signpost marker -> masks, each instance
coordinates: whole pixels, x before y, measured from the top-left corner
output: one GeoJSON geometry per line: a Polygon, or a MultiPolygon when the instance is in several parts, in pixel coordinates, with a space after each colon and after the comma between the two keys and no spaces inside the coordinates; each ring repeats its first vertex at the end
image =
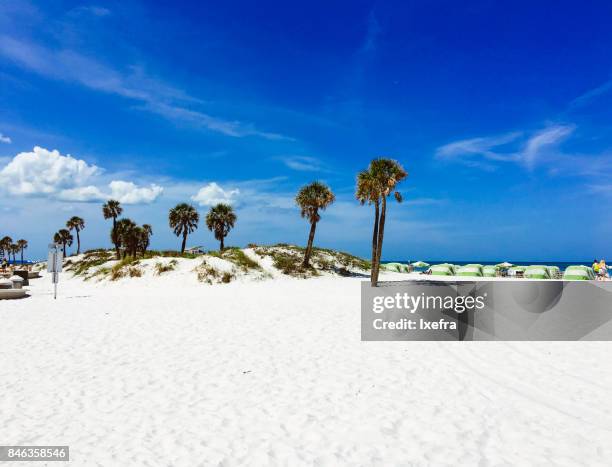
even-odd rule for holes
{"type": "Polygon", "coordinates": [[[54,243],[49,245],[49,252],[48,257],[47,270],[52,276],[52,282],[54,285],[54,299],[58,298],[57,297],[57,285],[59,281],[59,274],[62,270],[63,258],[63,254],[58,244],[54,243]]]}

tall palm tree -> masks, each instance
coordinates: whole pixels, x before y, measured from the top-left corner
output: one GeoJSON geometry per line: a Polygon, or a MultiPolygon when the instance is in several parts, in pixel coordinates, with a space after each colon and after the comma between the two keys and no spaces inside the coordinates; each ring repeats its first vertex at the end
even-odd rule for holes
{"type": "Polygon", "coordinates": [[[4,257],[5,251],[8,257],[9,256],[8,260],[10,261],[10,255],[9,257],[10,252],[9,250],[12,243],[12,238],[8,236],[4,236],[0,241],[0,257],[4,257]]]}
{"type": "Polygon", "coordinates": [[[372,160],[367,170],[360,172],[357,178],[356,198],[363,204],[375,204],[375,217],[372,241],[372,257],[371,284],[377,287],[382,251],[387,205],[387,199],[392,193],[398,202],[402,202],[402,196],[396,189],[397,184],[407,177],[407,173],[399,163],[391,159],[381,158],[372,160]]]}
{"type": "Polygon", "coordinates": [[[116,226],[117,222],[117,218],[123,211],[119,201],[111,199],[104,204],[102,208],[104,219],[108,219],[112,218],[113,222],[113,227],[111,233],[111,240],[115,247],[116,255],[117,259],[120,259],[120,250],[119,239],[117,233],[116,226]]]}
{"type": "Polygon", "coordinates": [[[19,239],[16,243],[17,247],[18,246],[20,253],[20,257],[22,265],[23,264],[24,258],[23,259],[24,250],[27,249],[28,245],[28,242],[24,239],[19,239]]]}
{"type": "Polygon", "coordinates": [[[85,221],[81,218],[77,216],[73,216],[67,221],[66,226],[69,230],[75,230],[77,239],[77,255],[80,254],[80,233],[85,227],[85,221]]]}
{"type": "Polygon", "coordinates": [[[73,236],[71,235],[69,230],[65,229],[61,229],[54,234],[53,240],[55,243],[62,244],[63,248],[63,256],[66,257],[66,246],[71,246],[73,242],[73,236]]]}
{"type": "Polygon", "coordinates": [[[182,236],[181,254],[184,253],[188,234],[197,229],[199,220],[199,215],[196,209],[192,206],[186,203],[180,203],[169,211],[169,225],[173,230],[176,236],[182,236]]]}
{"type": "Polygon", "coordinates": [[[224,239],[228,234],[230,230],[234,227],[237,217],[233,210],[232,206],[228,204],[220,203],[211,208],[206,217],[206,225],[210,231],[214,232],[215,237],[220,243],[220,251],[224,250],[224,239]]]}
{"type": "Polygon", "coordinates": [[[315,181],[301,188],[295,199],[297,204],[301,210],[301,216],[308,219],[310,223],[310,230],[302,267],[309,267],[309,261],[311,256],[316,227],[320,217],[319,211],[325,210],[328,206],[334,202],[335,196],[329,187],[321,182],[315,181]]]}

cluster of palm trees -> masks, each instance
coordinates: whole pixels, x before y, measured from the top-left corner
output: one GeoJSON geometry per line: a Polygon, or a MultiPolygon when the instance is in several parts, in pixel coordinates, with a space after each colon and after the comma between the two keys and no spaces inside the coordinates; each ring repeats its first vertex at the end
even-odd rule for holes
{"type": "Polygon", "coordinates": [[[20,259],[23,264],[24,256],[23,258],[24,251],[28,246],[28,240],[20,239],[15,242],[13,242],[12,238],[8,236],[4,236],[4,237],[0,239],[0,258],[3,259],[6,257],[7,261],[11,261],[11,254],[12,256],[12,260],[16,262],[16,255],[20,253],[20,259]]]}
{"type": "Polygon", "coordinates": [[[147,224],[140,226],[128,218],[116,219],[122,214],[123,210],[119,201],[110,199],[102,207],[102,212],[105,219],[112,219],[111,241],[114,245],[117,259],[126,258],[129,254],[135,259],[139,253],[144,256],[150,244],[150,237],[154,234],[151,225],[147,224]]]}
{"type": "MultiPolygon", "coordinates": [[[[374,218],[372,239],[371,278],[372,285],[377,285],[381,260],[388,201],[392,194],[397,202],[402,202],[402,196],[396,189],[397,185],[407,177],[407,173],[397,161],[385,158],[379,158],[371,161],[368,167],[357,175],[356,198],[363,205],[367,204],[374,206],[374,218]]],[[[110,199],[103,205],[102,210],[105,219],[112,219],[111,240],[114,246],[117,259],[131,255],[135,258],[139,253],[144,255],[148,249],[153,232],[151,226],[147,224],[139,226],[128,218],[119,218],[123,212],[120,201],[110,199]]],[[[316,227],[321,218],[321,213],[335,201],[335,196],[329,186],[319,181],[315,181],[299,189],[295,199],[302,217],[308,220],[310,228],[302,266],[309,267],[312,253],[316,227]]],[[[196,208],[188,203],[180,203],[170,210],[168,215],[169,225],[176,236],[181,238],[181,254],[185,252],[188,235],[197,230],[200,217],[196,208]]],[[[207,228],[213,233],[216,240],[220,242],[220,250],[225,250],[224,240],[235,225],[237,217],[231,205],[220,203],[210,208],[205,219],[207,228]]],[[[54,236],[54,241],[63,245],[64,255],[67,247],[73,244],[72,230],[76,233],[78,255],[80,251],[80,233],[85,227],[85,221],[76,215],[67,220],[66,229],[60,229],[54,236]]],[[[9,237],[5,237],[0,244],[0,252],[7,251],[14,256],[19,250],[23,251],[27,244],[26,240],[20,240],[14,245],[9,237]]]]}
{"type": "MultiPolygon", "coordinates": [[[[188,234],[192,233],[198,228],[199,218],[199,214],[193,206],[186,203],[180,203],[170,210],[169,215],[169,224],[177,237],[182,237],[181,249],[181,253],[184,253],[188,234]]],[[[225,249],[224,240],[236,223],[237,217],[231,205],[223,203],[220,203],[210,208],[205,220],[208,229],[214,233],[215,239],[219,241],[221,251],[225,249]]]]}
{"type": "Polygon", "coordinates": [[[77,255],[80,254],[80,249],[81,245],[80,238],[80,233],[85,227],[85,221],[81,217],[73,216],[66,223],[66,228],[59,229],[53,236],[53,242],[62,245],[63,255],[66,256],[66,250],[67,246],[71,246],[73,244],[74,238],[71,232],[75,230],[77,241],[77,255]]]}

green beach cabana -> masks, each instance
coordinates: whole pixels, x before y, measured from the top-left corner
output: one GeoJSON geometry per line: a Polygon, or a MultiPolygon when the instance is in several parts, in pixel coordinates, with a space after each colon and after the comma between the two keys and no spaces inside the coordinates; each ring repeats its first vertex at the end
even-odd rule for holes
{"type": "Polygon", "coordinates": [[[440,264],[431,266],[430,269],[431,275],[446,276],[451,276],[455,275],[455,271],[454,266],[446,263],[442,264],[440,264]]]}
{"type": "Polygon", "coordinates": [[[495,277],[497,276],[497,272],[498,266],[488,265],[483,267],[482,271],[483,273],[483,277],[495,277]]]}
{"type": "Polygon", "coordinates": [[[405,273],[409,272],[409,268],[408,265],[400,263],[394,262],[390,262],[392,263],[386,263],[381,265],[382,268],[387,271],[392,272],[405,273]]]}
{"type": "Polygon", "coordinates": [[[513,264],[508,262],[503,262],[496,265],[496,267],[500,269],[507,269],[513,267],[513,264]]]}
{"type": "Polygon", "coordinates": [[[565,270],[563,276],[563,280],[594,280],[596,279],[595,275],[591,267],[580,265],[576,265],[574,266],[568,266],[565,270]]]}
{"type": "Polygon", "coordinates": [[[550,273],[547,266],[532,265],[527,267],[524,274],[525,278],[534,279],[551,279],[550,273]]]}
{"type": "Polygon", "coordinates": [[[483,277],[483,266],[480,264],[466,264],[468,265],[459,266],[457,269],[457,275],[464,277],[483,277]]]}

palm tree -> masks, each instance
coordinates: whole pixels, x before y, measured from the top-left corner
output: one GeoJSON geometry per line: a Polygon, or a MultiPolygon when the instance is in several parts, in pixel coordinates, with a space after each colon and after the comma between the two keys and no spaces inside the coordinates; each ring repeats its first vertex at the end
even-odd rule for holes
{"type": "Polygon", "coordinates": [[[150,244],[150,238],[153,234],[152,226],[148,224],[142,224],[142,232],[140,237],[139,248],[144,256],[150,244]]]}
{"type": "Polygon", "coordinates": [[[53,241],[56,243],[63,245],[63,254],[66,258],[66,246],[71,246],[73,242],[73,236],[71,235],[69,230],[65,229],[61,229],[54,234],[53,241]]]}
{"type": "Polygon", "coordinates": [[[20,251],[20,256],[21,262],[23,265],[24,258],[23,260],[23,255],[25,248],[26,250],[28,246],[28,242],[27,241],[23,239],[19,239],[16,243],[20,251]]]}
{"type": "Polygon", "coordinates": [[[77,216],[73,216],[67,221],[66,226],[69,230],[75,230],[77,239],[77,255],[80,254],[80,231],[85,228],[85,221],[81,218],[77,216]]]}
{"type": "Polygon", "coordinates": [[[4,236],[0,241],[0,257],[4,257],[5,251],[8,257],[9,256],[8,260],[10,261],[10,246],[13,242],[11,237],[7,236],[4,236]]]}
{"type": "Polygon", "coordinates": [[[230,230],[234,227],[237,217],[233,210],[232,206],[228,204],[220,203],[211,208],[206,217],[206,222],[208,229],[214,233],[215,237],[220,243],[220,251],[224,250],[224,239],[228,234],[230,230]]]}
{"type": "Polygon", "coordinates": [[[301,210],[301,216],[308,219],[310,223],[310,230],[302,267],[309,267],[309,261],[311,256],[316,227],[320,217],[319,211],[325,209],[334,202],[335,197],[330,188],[321,182],[315,181],[301,188],[295,199],[297,204],[301,210]]]}
{"type": "Polygon", "coordinates": [[[19,247],[17,244],[13,243],[9,245],[9,252],[12,253],[13,257],[13,263],[16,264],[16,254],[19,253],[20,248],[19,247]]]}
{"type": "Polygon", "coordinates": [[[125,258],[128,254],[133,252],[134,240],[135,233],[134,230],[138,227],[130,218],[122,218],[115,224],[115,245],[120,250],[123,246],[123,258],[125,258]]]}
{"type": "Polygon", "coordinates": [[[117,218],[123,211],[119,201],[111,199],[104,204],[102,208],[104,219],[113,219],[113,227],[111,233],[111,240],[115,247],[116,255],[117,259],[120,259],[120,253],[119,249],[120,247],[116,227],[117,221],[116,223],[117,218]]]}
{"type": "Polygon", "coordinates": [[[176,236],[182,235],[181,255],[184,253],[188,234],[197,229],[199,220],[199,215],[196,209],[192,206],[186,203],[180,203],[169,211],[169,225],[173,230],[176,236]]]}
{"type": "Polygon", "coordinates": [[[392,193],[398,202],[402,202],[402,195],[395,190],[397,184],[407,177],[407,173],[398,162],[390,159],[381,158],[372,160],[367,170],[360,172],[357,178],[356,198],[363,204],[375,204],[375,217],[372,241],[371,285],[377,286],[380,266],[386,217],[387,199],[392,193]]]}

